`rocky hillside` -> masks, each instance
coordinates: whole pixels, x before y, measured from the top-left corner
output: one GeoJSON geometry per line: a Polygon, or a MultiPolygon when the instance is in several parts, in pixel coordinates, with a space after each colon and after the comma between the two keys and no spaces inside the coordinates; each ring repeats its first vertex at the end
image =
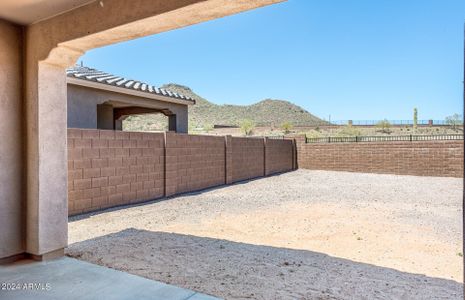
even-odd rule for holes
{"type": "Polygon", "coordinates": [[[190,123],[195,126],[214,125],[228,125],[232,126],[240,124],[243,119],[250,119],[258,126],[279,126],[285,122],[289,122],[296,126],[312,125],[323,121],[300,107],[288,101],[280,100],[266,99],[252,105],[242,106],[244,105],[218,105],[212,103],[193,92],[190,88],[175,84],[166,84],[163,88],[189,96],[196,100],[197,104],[189,108],[190,123]]]}
{"type": "MultiPolygon", "coordinates": [[[[256,126],[274,126],[278,127],[285,122],[289,122],[296,126],[305,126],[324,123],[324,121],[306,111],[302,108],[288,101],[280,100],[266,99],[252,105],[219,105],[212,103],[193,92],[189,87],[176,84],[165,84],[162,88],[188,96],[196,100],[196,105],[189,106],[189,120],[190,128],[198,128],[211,127],[216,125],[239,126],[244,119],[253,120],[256,126]]],[[[141,115],[128,118],[124,126],[125,130],[162,130],[166,128],[167,121],[162,115],[141,115]]]]}

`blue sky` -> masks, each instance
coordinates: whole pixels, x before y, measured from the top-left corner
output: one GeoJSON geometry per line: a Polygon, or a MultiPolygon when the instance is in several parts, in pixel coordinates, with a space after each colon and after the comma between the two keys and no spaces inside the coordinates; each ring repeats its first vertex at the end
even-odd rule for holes
{"type": "Polygon", "coordinates": [[[463,52],[463,29],[465,18],[465,0],[290,0],[283,3],[156,35],[89,51],[81,58],[86,66],[158,85],[173,82],[189,86],[198,94],[215,103],[251,104],[266,98],[289,100],[318,116],[334,120],[351,119],[411,119],[413,108],[418,107],[419,119],[440,119],[462,110],[463,52]]]}

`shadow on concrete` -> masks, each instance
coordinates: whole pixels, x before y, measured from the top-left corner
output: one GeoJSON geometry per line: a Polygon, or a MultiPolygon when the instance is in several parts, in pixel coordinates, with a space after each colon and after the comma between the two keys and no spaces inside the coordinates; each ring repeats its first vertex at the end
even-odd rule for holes
{"type": "Polygon", "coordinates": [[[72,244],[66,252],[69,256],[152,279],[228,299],[463,299],[463,285],[455,281],[425,276],[330,256],[317,252],[248,244],[219,239],[163,232],[153,232],[131,228],[119,232],[72,244]]]}
{"type": "Polygon", "coordinates": [[[245,184],[258,180],[281,175],[287,173],[296,171],[294,170],[292,171],[275,173],[264,177],[263,176],[239,181],[226,185],[226,184],[214,186],[208,188],[177,194],[172,196],[164,197],[156,198],[158,199],[147,200],[131,204],[126,204],[114,206],[109,208],[105,208],[90,212],[74,215],[68,217],[68,221],[71,222],[77,221],[89,218],[89,217],[112,211],[116,211],[133,207],[143,206],[170,200],[177,197],[183,197],[196,196],[208,192],[232,186],[240,185],[245,184]]]}
{"type": "Polygon", "coordinates": [[[3,285],[0,289],[0,299],[19,300],[39,300],[62,299],[71,300],[96,299],[128,300],[126,299],[151,300],[217,300],[218,298],[177,287],[130,274],[67,257],[63,257],[54,260],[41,262],[30,260],[23,260],[0,266],[0,281],[3,285]]]}

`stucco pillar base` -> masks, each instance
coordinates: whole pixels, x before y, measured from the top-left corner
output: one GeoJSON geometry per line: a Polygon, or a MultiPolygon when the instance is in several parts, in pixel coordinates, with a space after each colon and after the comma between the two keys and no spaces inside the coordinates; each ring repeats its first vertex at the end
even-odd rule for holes
{"type": "Polygon", "coordinates": [[[20,260],[27,259],[32,259],[38,261],[47,261],[59,258],[64,256],[64,248],[61,248],[41,255],[37,255],[28,253],[23,253],[2,258],[0,258],[0,265],[4,265],[13,263],[20,260]]]}
{"type": "Polygon", "coordinates": [[[0,265],[3,265],[13,263],[20,260],[28,258],[26,253],[21,253],[19,254],[18,254],[2,258],[0,258],[0,265]]]}
{"type": "Polygon", "coordinates": [[[47,261],[59,258],[64,256],[64,248],[63,248],[39,255],[31,254],[27,255],[32,259],[38,261],[47,261]]]}

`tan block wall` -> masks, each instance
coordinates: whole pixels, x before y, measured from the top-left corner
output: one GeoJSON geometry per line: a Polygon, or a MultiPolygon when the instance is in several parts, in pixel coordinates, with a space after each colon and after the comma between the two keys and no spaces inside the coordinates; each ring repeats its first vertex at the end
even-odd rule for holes
{"type": "Polygon", "coordinates": [[[292,171],[294,166],[293,161],[294,158],[292,154],[294,150],[294,145],[293,140],[286,140],[266,139],[266,175],[269,175],[281,172],[292,171]]]}
{"type": "Polygon", "coordinates": [[[301,138],[297,147],[299,168],[319,170],[328,170],[373,173],[380,173],[406,175],[452,177],[463,177],[463,141],[431,141],[397,142],[344,143],[331,143],[305,144],[301,138]]]}
{"type": "Polygon", "coordinates": [[[264,166],[265,160],[264,138],[246,138],[232,137],[231,143],[232,149],[232,181],[235,182],[262,176],[266,175],[264,166]]]}
{"type": "Polygon", "coordinates": [[[167,196],[179,193],[198,190],[206,188],[225,184],[225,137],[206,136],[182,134],[166,133],[166,194],[167,196]]]}
{"type": "Polygon", "coordinates": [[[88,129],[68,129],[68,188],[69,216],[120,205],[130,204],[231,183],[236,181],[265,176],[265,150],[267,155],[268,175],[293,169],[294,149],[292,140],[269,140],[269,149],[265,149],[265,140],[261,138],[241,138],[193,135],[170,133],[143,133],[88,129]]]}
{"type": "Polygon", "coordinates": [[[68,129],[68,198],[70,215],[104,208],[162,197],[164,193],[164,135],[156,133],[143,133],[97,130],[68,129]]]}

